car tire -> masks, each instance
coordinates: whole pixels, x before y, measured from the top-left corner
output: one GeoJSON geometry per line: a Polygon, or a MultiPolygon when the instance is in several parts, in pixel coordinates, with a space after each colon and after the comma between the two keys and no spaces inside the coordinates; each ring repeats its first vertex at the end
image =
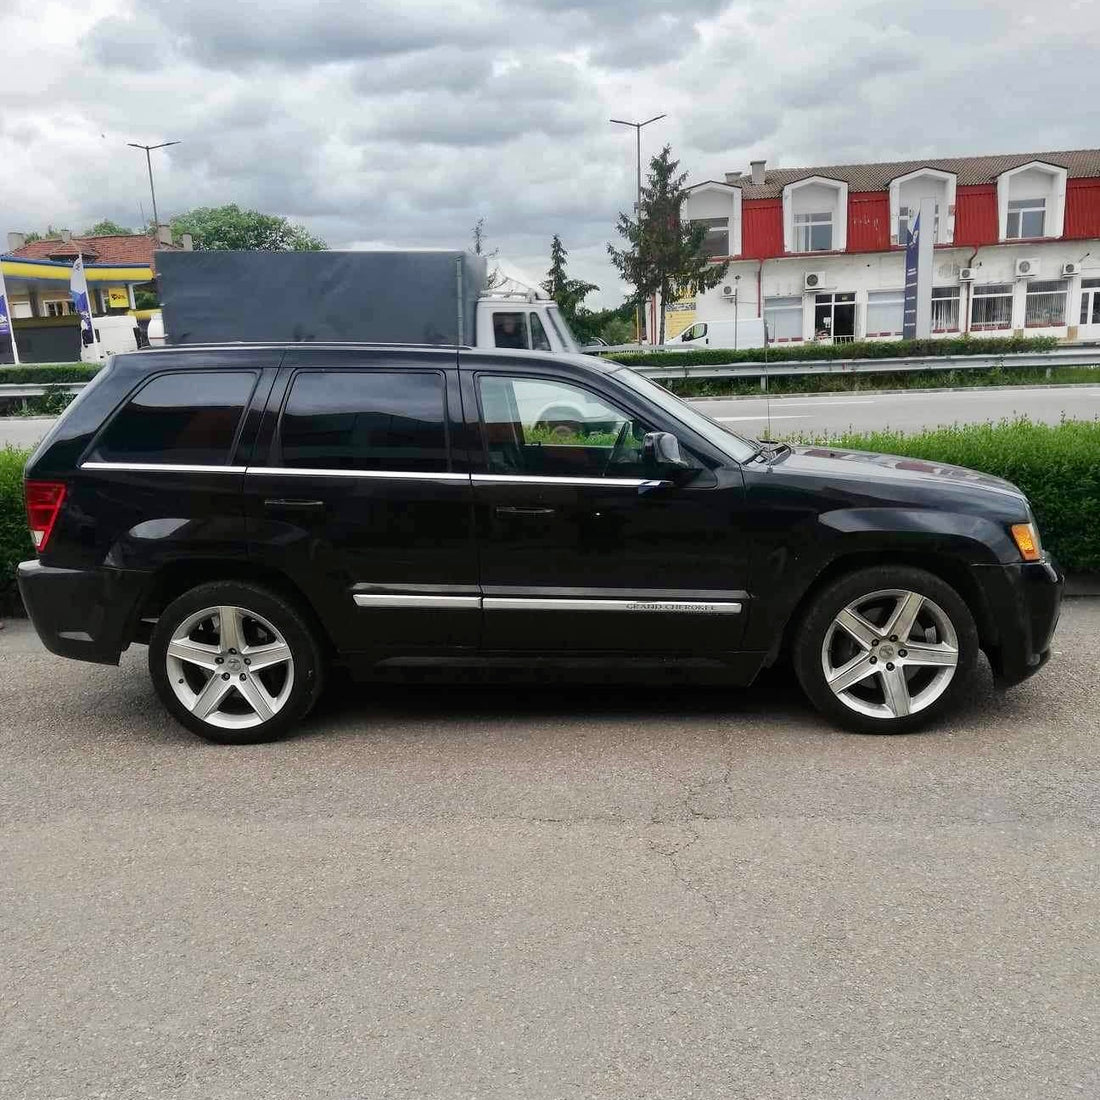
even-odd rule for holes
{"type": "Polygon", "coordinates": [[[205,740],[220,744],[255,744],[284,738],[309,712],[322,690],[325,666],[318,641],[305,616],[288,598],[266,587],[234,581],[201,584],[178,597],[162,612],[153,631],[148,650],[149,670],[155,689],[169,712],[186,728],[205,740]]]}
{"type": "Polygon", "coordinates": [[[958,592],[935,574],[908,566],[879,566],[844,575],[816,595],[796,626],[791,653],[796,674],[805,693],[818,710],[840,727],[862,733],[906,734],[931,723],[954,708],[972,682],[978,659],[979,639],[973,616],[958,592]]]}

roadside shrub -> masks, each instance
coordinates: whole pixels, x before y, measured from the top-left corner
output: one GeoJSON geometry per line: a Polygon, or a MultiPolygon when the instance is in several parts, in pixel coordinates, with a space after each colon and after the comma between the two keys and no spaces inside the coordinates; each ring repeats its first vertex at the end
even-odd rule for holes
{"type": "Polygon", "coordinates": [[[21,610],[15,583],[15,568],[18,562],[32,558],[35,551],[27,527],[23,491],[23,470],[30,452],[7,447],[0,450],[0,614],[21,610]]]}
{"type": "Polygon", "coordinates": [[[0,367],[0,384],[21,384],[26,385],[45,384],[54,384],[90,381],[102,367],[98,364],[70,363],[58,363],[54,364],[28,364],[16,366],[11,365],[0,367]]]}
{"type": "MultiPolygon", "coordinates": [[[[836,359],[876,359],[900,357],[987,355],[1048,351],[1060,345],[1055,337],[983,338],[960,337],[951,339],[938,339],[883,341],[863,341],[845,344],[822,344],[770,345],[767,350],[767,358],[770,363],[836,359]]],[[[607,357],[631,366],[690,366],[763,361],[764,348],[694,350],[685,351],[619,352],[611,354],[607,357]]]]}
{"type": "Polygon", "coordinates": [[[1063,567],[1077,571],[1100,571],[1100,421],[1066,421],[1054,426],[1038,424],[1023,418],[1012,421],[942,428],[909,435],[896,432],[848,433],[827,440],[836,447],[903,455],[967,467],[1001,477],[1019,486],[1031,500],[1045,546],[1063,567]]]}

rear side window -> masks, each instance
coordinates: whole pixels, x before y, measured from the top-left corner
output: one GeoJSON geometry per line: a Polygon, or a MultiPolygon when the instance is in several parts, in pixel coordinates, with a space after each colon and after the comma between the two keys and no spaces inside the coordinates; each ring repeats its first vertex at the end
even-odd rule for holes
{"type": "Polygon", "coordinates": [[[223,465],[227,463],[242,415],[254,387],[257,375],[253,372],[203,372],[189,371],[155,377],[140,389],[111,421],[98,440],[90,457],[95,461],[162,464],[223,465]]]}
{"type": "Polygon", "coordinates": [[[369,470],[403,472],[437,472],[449,469],[444,413],[444,379],[439,373],[343,372],[304,372],[296,374],[280,421],[280,443],[283,466],[299,468],[369,470]]]}

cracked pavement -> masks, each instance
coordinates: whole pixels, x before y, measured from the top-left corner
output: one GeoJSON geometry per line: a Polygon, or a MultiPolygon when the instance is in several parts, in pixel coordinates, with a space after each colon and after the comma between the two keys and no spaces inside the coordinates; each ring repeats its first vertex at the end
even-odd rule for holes
{"type": "Polygon", "coordinates": [[[777,672],[747,693],[707,686],[346,685],[329,692],[298,740],[251,748],[209,747],[172,724],[155,700],[137,647],[117,669],[69,663],[47,654],[22,622],[0,631],[0,733],[5,757],[0,802],[0,971],[3,975],[0,1095],[21,1098],[263,1097],[618,1098],[1056,1098],[1100,1096],[1096,1033],[1100,1013],[1099,790],[1100,600],[1067,600],[1053,662],[1032,681],[999,695],[984,677],[964,713],[926,734],[880,739],[832,731],[801,700],[788,673],[777,672]]]}

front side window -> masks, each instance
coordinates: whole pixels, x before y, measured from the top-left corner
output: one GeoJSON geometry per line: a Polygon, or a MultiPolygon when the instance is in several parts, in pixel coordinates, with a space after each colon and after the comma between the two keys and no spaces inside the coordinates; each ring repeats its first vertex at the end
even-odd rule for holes
{"type": "Polygon", "coordinates": [[[903,332],[904,290],[869,291],[866,315],[866,337],[893,336],[903,332]]]}
{"type": "Polygon", "coordinates": [[[986,284],[974,285],[971,310],[971,330],[981,331],[1011,328],[1012,309],[1012,284],[986,284]]]}
{"type": "Polygon", "coordinates": [[[642,442],[649,427],[582,387],[548,379],[483,375],[477,380],[489,473],[568,477],[640,477],[642,442]]]}
{"type": "Polygon", "coordinates": [[[1062,279],[1051,281],[1032,281],[1027,284],[1025,311],[1025,327],[1058,327],[1066,325],[1066,304],[1068,285],[1062,279]]]}
{"type": "Polygon", "coordinates": [[[801,297],[777,297],[764,299],[764,318],[769,342],[795,342],[803,340],[803,303],[801,297]]]}
{"type": "Polygon", "coordinates": [[[522,312],[495,312],[493,316],[494,338],[494,345],[499,348],[525,349],[529,347],[525,317],[522,312]]]}
{"type": "Polygon", "coordinates": [[[437,472],[449,469],[444,412],[444,384],[442,376],[435,372],[311,371],[295,375],[279,425],[279,444],[283,465],[296,468],[406,472],[437,472]]]}
{"type": "Polygon", "coordinates": [[[258,376],[253,372],[187,371],[156,377],[141,388],[107,427],[97,442],[90,457],[93,461],[218,466],[227,464],[242,415],[258,376]]]}
{"type": "Polygon", "coordinates": [[[1008,207],[1006,238],[1013,239],[1035,238],[1044,236],[1046,198],[1033,199],[1009,200],[1008,207]]]}
{"type": "Polygon", "coordinates": [[[711,258],[723,258],[730,255],[729,232],[729,220],[725,218],[696,218],[690,223],[694,226],[704,226],[706,230],[702,246],[703,254],[711,258]]]}
{"type": "Polygon", "coordinates": [[[690,327],[682,334],[681,341],[688,342],[704,338],[707,333],[707,325],[704,323],[696,323],[690,327]]]}
{"type": "Polygon", "coordinates": [[[828,251],[832,249],[832,212],[795,214],[793,218],[794,226],[794,251],[799,252],[828,251]]]}

